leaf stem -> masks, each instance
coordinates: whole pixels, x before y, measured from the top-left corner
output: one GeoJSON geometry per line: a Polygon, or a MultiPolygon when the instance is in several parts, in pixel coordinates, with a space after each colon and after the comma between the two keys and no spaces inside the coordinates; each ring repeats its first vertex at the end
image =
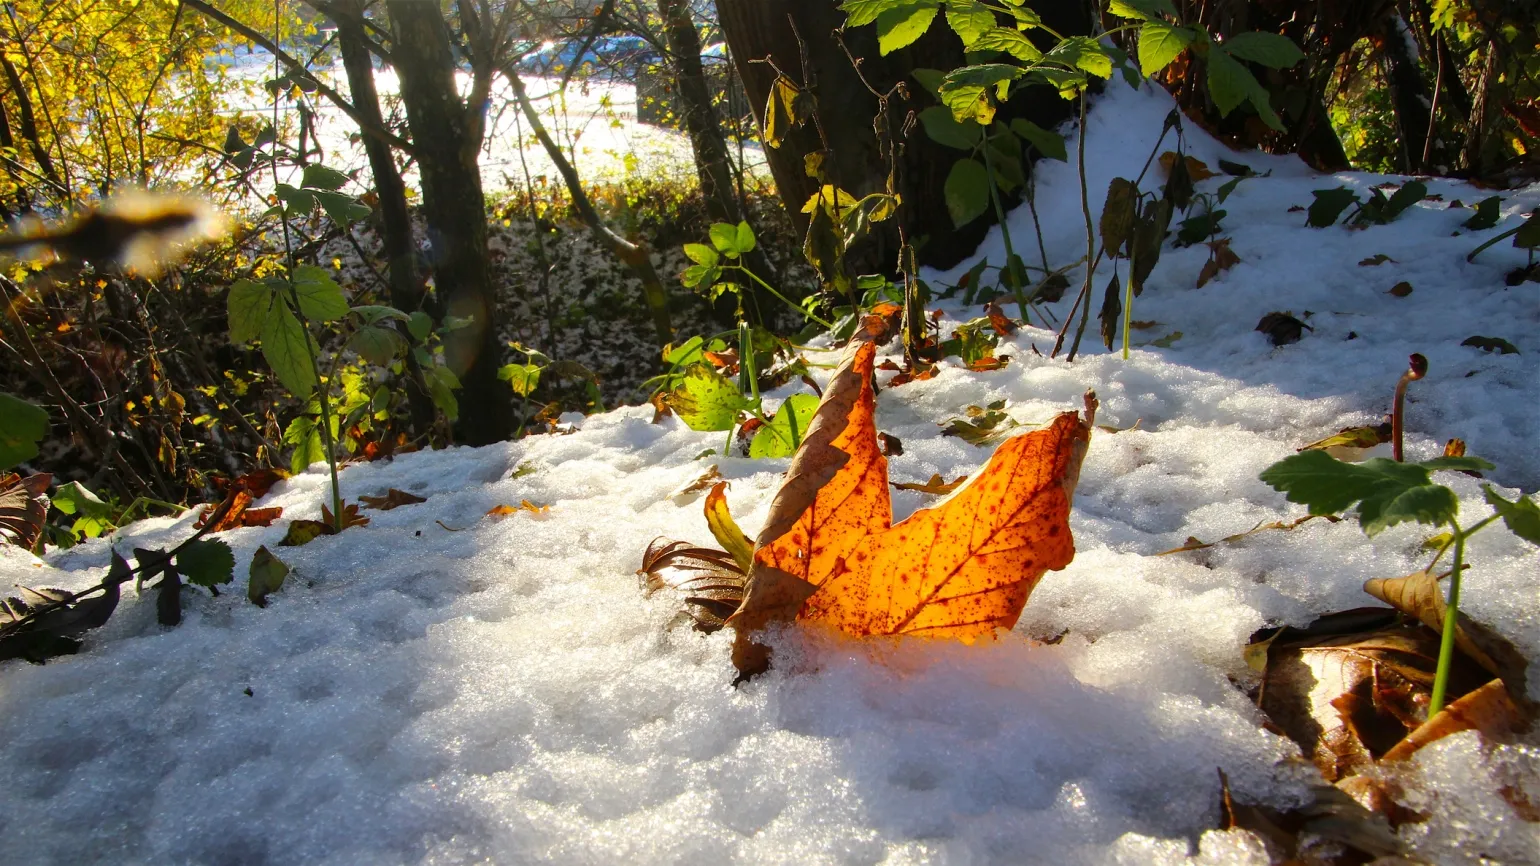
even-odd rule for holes
{"type": "Polygon", "coordinates": [[[1409,367],[1397,383],[1394,397],[1392,419],[1393,458],[1395,462],[1403,462],[1404,399],[1406,390],[1410,382],[1423,378],[1429,369],[1427,359],[1422,354],[1414,353],[1410,356],[1409,367]]]}
{"type": "Polygon", "coordinates": [[[1122,359],[1126,361],[1130,356],[1130,344],[1131,312],[1134,298],[1133,271],[1134,271],[1131,260],[1126,285],[1125,302],[1123,306],[1122,349],[1122,359]]]}
{"type": "Polygon", "coordinates": [[[1006,266],[1003,271],[1018,303],[1019,314],[1024,324],[1028,321],[1027,302],[1022,290],[1022,282],[1011,234],[999,195],[993,161],[990,155],[989,131],[985,127],[982,139],[982,149],[987,175],[986,183],[997,221],[1001,231],[1006,254],[1006,266]]]}
{"type": "Polygon", "coordinates": [[[1432,719],[1444,706],[1458,622],[1458,609],[1463,566],[1464,546],[1467,533],[1461,530],[1457,522],[1451,519],[1454,541],[1454,552],[1450,582],[1442,631],[1440,649],[1427,718],[1432,719]]]}
{"type": "Polygon", "coordinates": [[[767,283],[746,266],[738,265],[737,268],[756,282],[799,314],[831,331],[835,326],[808,310],[793,302],[775,288],[767,283]]]}

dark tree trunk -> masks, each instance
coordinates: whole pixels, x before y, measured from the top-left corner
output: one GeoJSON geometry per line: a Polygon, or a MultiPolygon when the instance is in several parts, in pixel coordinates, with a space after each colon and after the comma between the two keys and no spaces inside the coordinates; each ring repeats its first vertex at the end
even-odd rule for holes
{"type": "MultiPolygon", "coordinates": [[[[717,0],[719,18],[756,119],[763,125],[763,110],[777,74],[768,63],[756,62],[767,58],[792,79],[813,89],[819,120],[831,152],[824,166],[831,180],[857,197],[884,190],[888,171],[872,127],[879,101],[862,82],[832,32],[847,18],[833,0],[717,0]]],[[[916,123],[898,151],[897,190],[904,200],[896,219],[873,224],[869,238],[848,254],[847,261],[858,271],[897,272],[900,227],[924,264],[948,268],[974,251],[994,218],[991,213],[959,229],[953,226],[943,200],[946,174],[961,154],[932,141],[916,123]]],[[[905,114],[933,104],[931,98],[909,74],[916,68],[952,69],[966,63],[959,39],[939,20],[918,42],[885,57],[880,55],[873,26],[846,31],[844,38],[868,82],[881,92],[903,79],[912,98],[894,102],[893,129],[902,128],[905,114]]],[[[806,232],[808,216],[801,213],[802,205],[817,192],[817,182],[805,173],[803,156],[825,149],[817,129],[811,123],[788,132],[779,148],[767,148],[768,161],[782,199],[800,232],[806,232]]],[[[1001,120],[1022,116],[1049,129],[1070,116],[1074,106],[1045,87],[1015,96],[1002,110],[1001,120]]],[[[1079,3],[1039,4],[1045,21],[1062,35],[1089,33],[1088,6],[1079,3]]]]}
{"type": "MultiPolygon", "coordinates": [[[[1431,129],[1432,92],[1414,53],[1413,45],[1408,42],[1411,36],[1408,26],[1401,16],[1393,14],[1385,16],[1375,40],[1386,61],[1386,78],[1399,132],[1398,153],[1398,169],[1409,175],[1423,170],[1422,157],[1431,129]]],[[[1429,154],[1433,161],[1442,161],[1439,155],[1429,154]]]]}
{"type": "Polygon", "coordinates": [[[389,0],[387,5],[393,26],[393,53],[421,180],[424,216],[428,227],[429,259],[446,315],[474,318],[471,326],[453,333],[447,338],[446,359],[462,383],[459,426],[461,440],[478,446],[504,440],[513,432],[512,392],[495,376],[502,357],[497,331],[496,297],[489,273],[486,243],[486,212],[477,158],[480,141],[471,112],[457,94],[449,29],[437,4],[412,0],[389,0]]]}
{"type": "MultiPolygon", "coordinates": [[[[417,276],[414,245],[404,183],[389,145],[376,137],[366,135],[361,139],[370,165],[379,204],[382,252],[387,261],[391,305],[408,313],[421,309],[425,297],[417,276]]],[[[347,75],[352,103],[372,124],[386,126],[380,111],[363,16],[363,0],[342,0],[337,6],[338,42],[347,75]]],[[[408,374],[406,390],[414,434],[425,432],[434,422],[435,408],[422,380],[422,373],[414,355],[408,352],[406,360],[408,374]]]]}

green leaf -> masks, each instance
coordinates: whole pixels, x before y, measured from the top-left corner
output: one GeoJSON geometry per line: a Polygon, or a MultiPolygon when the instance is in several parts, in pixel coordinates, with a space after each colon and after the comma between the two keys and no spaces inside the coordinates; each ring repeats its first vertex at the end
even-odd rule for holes
{"type": "Polygon", "coordinates": [[[410,323],[411,319],[403,312],[393,307],[385,305],[358,305],[351,308],[350,312],[359,316],[363,323],[367,325],[376,324],[383,320],[398,320],[410,323]]]}
{"type": "Polygon", "coordinates": [[[1432,471],[1451,471],[1472,472],[1489,471],[1495,469],[1495,465],[1486,460],[1476,457],[1454,457],[1443,456],[1424,461],[1420,461],[1416,464],[1432,471]]]}
{"type": "Polygon", "coordinates": [[[729,258],[737,258],[740,254],[737,245],[737,227],[728,223],[715,223],[710,227],[709,236],[715,249],[729,258]]]}
{"type": "Polygon", "coordinates": [[[1288,38],[1276,33],[1257,31],[1239,33],[1227,39],[1222,44],[1223,50],[1235,57],[1258,63],[1269,68],[1280,69],[1292,67],[1304,59],[1304,53],[1288,38]]]}
{"type": "Polygon", "coordinates": [[[303,216],[312,212],[316,204],[316,200],[312,191],[298,189],[288,184],[280,183],[275,186],[275,194],[284,205],[283,214],[287,216],[303,216]]]}
{"type": "Polygon", "coordinates": [[[955,226],[961,227],[983,214],[989,203],[989,172],[983,164],[971,158],[964,158],[957,161],[949,172],[944,187],[944,195],[947,208],[955,226]]]}
{"type": "Polygon", "coordinates": [[[312,357],[319,354],[319,347],[290,309],[287,303],[276,303],[264,323],[261,338],[263,355],[282,384],[297,398],[306,399],[312,394],[318,382],[312,357]]]}
{"type": "Polygon", "coordinates": [[[1248,98],[1253,86],[1256,82],[1250,71],[1222,50],[1210,50],[1207,55],[1208,83],[1210,95],[1221,115],[1226,116],[1248,98]]]}
{"type": "Polygon", "coordinates": [[[292,282],[300,308],[307,320],[314,322],[330,322],[344,317],[349,312],[349,306],[341,288],[324,268],[311,265],[300,265],[293,270],[292,282]]]}
{"type": "Polygon", "coordinates": [[[1073,36],[1066,38],[1050,51],[1046,59],[1059,61],[1069,66],[1102,78],[1110,78],[1112,71],[1112,61],[1110,56],[1099,42],[1095,38],[1080,36],[1073,36]]]}
{"type": "Polygon", "coordinates": [[[791,456],[804,438],[819,405],[819,397],[809,394],[796,394],[786,400],[769,423],[759,428],[750,444],[749,456],[756,459],[786,457],[791,456]]]}
{"type": "Polygon", "coordinates": [[[1540,208],[1537,208],[1519,228],[1514,235],[1512,245],[1517,248],[1535,249],[1540,246],[1540,208]]]}
{"type": "Polygon", "coordinates": [[[1307,505],[1311,514],[1334,514],[1357,504],[1360,524],[1365,534],[1373,536],[1389,526],[1408,521],[1437,525],[1449,523],[1458,513],[1458,501],[1451,489],[1430,483],[1428,467],[1375,458],[1360,464],[1344,463],[1317,449],[1296,454],[1274,464],[1261,474],[1261,480],[1285,494],[1290,501],[1307,505]]]}
{"type": "Polygon", "coordinates": [[[461,387],[458,378],[448,367],[437,365],[423,367],[424,377],[431,397],[436,407],[452,422],[458,419],[458,402],[454,392],[461,387]]]}
{"type": "Polygon", "coordinates": [[[293,448],[290,464],[291,471],[297,474],[302,473],[312,464],[326,460],[326,453],[320,427],[312,417],[302,415],[293,419],[283,432],[282,443],[293,448]]]}
{"type": "Polygon", "coordinates": [[[515,393],[522,397],[528,397],[538,385],[542,368],[534,364],[509,364],[500,368],[497,374],[498,378],[509,383],[515,393]]]}
{"type": "Polygon", "coordinates": [[[1476,205],[1474,215],[1463,223],[1463,227],[1469,230],[1485,230],[1495,227],[1500,219],[1500,205],[1503,200],[1502,196],[1492,196],[1482,200],[1476,205]]]}
{"type": "Polygon", "coordinates": [[[1334,189],[1313,191],[1315,200],[1310,207],[1307,216],[1307,224],[1312,227],[1322,228],[1334,225],[1341,214],[1347,207],[1359,201],[1357,194],[1347,186],[1334,189]]]}
{"type": "Polygon", "coordinates": [[[699,336],[693,336],[677,347],[668,347],[664,354],[664,362],[673,367],[684,367],[704,361],[703,353],[705,346],[704,340],[699,336]]]}
{"type": "Polygon", "coordinates": [[[37,442],[46,437],[50,424],[47,412],[40,407],[7,393],[0,392],[0,471],[38,456],[37,442]]]}
{"type": "Polygon", "coordinates": [[[852,27],[861,26],[873,22],[881,12],[904,4],[907,0],[845,0],[839,7],[848,14],[846,26],[852,27]]]}
{"type": "Polygon", "coordinates": [[[1026,74],[1025,70],[1015,65],[995,63],[974,65],[952,70],[945,75],[938,89],[940,100],[952,110],[955,119],[960,122],[974,120],[986,126],[992,121],[995,111],[987,96],[987,91],[992,88],[998,90],[1026,74]]]}
{"type": "Polygon", "coordinates": [[[694,243],[683,244],[683,251],[689,259],[703,266],[710,267],[717,265],[720,259],[718,252],[711,247],[704,244],[694,243]]]}
{"type": "Polygon", "coordinates": [[[1043,53],[1022,33],[1014,29],[998,27],[994,27],[979,36],[968,48],[969,51],[1001,51],[1025,63],[1034,63],[1044,58],[1043,53]]]}
{"type": "Polygon", "coordinates": [[[731,429],[737,421],[738,414],[749,405],[734,383],[706,364],[697,364],[690,367],[677,388],[665,395],[664,400],[690,429],[698,431],[722,431],[731,429]]]}
{"type": "Polygon", "coordinates": [[[1491,485],[1482,485],[1486,500],[1499,514],[1511,532],[1532,544],[1540,545],[1540,508],[1528,497],[1520,495],[1516,501],[1510,502],[1499,495],[1491,485]]]}
{"type": "Polygon", "coordinates": [[[929,28],[939,11],[939,0],[907,0],[907,2],[879,13],[876,20],[880,54],[885,56],[914,42],[929,28]]]}
{"type": "Polygon", "coordinates": [[[227,302],[230,339],[232,343],[246,343],[260,336],[272,305],[273,288],[265,283],[242,279],[231,286],[227,302]]]}
{"type": "Polygon", "coordinates": [[[747,221],[741,221],[736,228],[737,238],[736,243],[740,255],[746,254],[753,251],[756,246],[756,238],[753,229],[747,221]]]}
{"type": "Polygon", "coordinates": [[[1114,15],[1122,18],[1149,21],[1153,21],[1161,15],[1177,18],[1178,14],[1170,0],[1112,0],[1108,10],[1114,15]]]}
{"type": "Polygon", "coordinates": [[[978,50],[971,47],[976,39],[996,26],[996,19],[992,11],[976,0],[949,0],[946,16],[948,24],[961,40],[965,49],[978,50]]]}
{"type": "Polygon", "coordinates": [[[264,545],[259,547],[253,556],[249,569],[248,597],[251,602],[261,607],[265,607],[265,600],[267,596],[277,591],[281,588],[290,569],[264,545]]]}
{"type": "Polygon", "coordinates": [[[233,578],[234,556],[228,544],[221,540],[199,539],[187,543],[178,551],[175,560],[177,570],[190,583],[209,588],[230,582],[233,578]]]}
{"type": "Polygon", "coordinates": [[[313,196],[333,222],[341,226],[347,226],[366,218],[372,213],[371,208],[350,195],[334,192],[314,191],[313,196]]]}
{"type": "Polygon", "coordinates": [[[110,516],[113,508],[77,481],[60,486],[50,498],[52,505],[62,513],[69,515],[79,514],[83,517],[101,518],[110,516]]]}
{"type": "Polygon", "coordinates": [[[689,266],[680,276],[681,282],[685,287],[706,289],[711,287],[721,275],[721,270],[718,266],[697,265],[689,266]]]}
{"type": "Polygon", "coordinates": [[[334,191],[340,188],[348,182],[348,176],[337,170],[318,164],[311,164],[304,167],[300,186],[314,190],[334,191]]]}
{"type": "Polygon", "coordinates": [[[937,69],[921,67],[911,70],[910,74],[929,92],[940,99],[940,89],[945,77],[945,73],[937,69]]]}
{"type": "Polygon", "coordinates": [[[1044,157],[1061,161],[1067,161],[1067,150],[1064,138],[1057,133],[1043,128],[1022,118],[1016,118],[1011,121],[1010,128],[1014,133],[1039,151],[1044,157]]]}
{"type": "Polygon", "coordinates": [[[421,311],[413,311],[408,318],[408,331],[417,342],[424,342],[431,334],[433,323],[431,316],[421,311]]]}
{"type": "Polygon", "coordinates": [[[1138,56],[1141,72],[1146,77],[1153,75],[1163,69],[1183,51],[1190,46],[1196,35],[1192,29],[1169,24],[1156,20],[1149,20],[1139,29],[1138,46],[1138,56]]]}
{"type": "Polygon", "coordinates": [[[367,362],[379,366],[388,366],[406,349],[406,343],[397,331],[391,328],[368,325],[357,330],[349,341],[349,347],[367,362]]]}
{"type": "Polygon", "coordinates": [[[944,106],[937,105],[928,107],[920,112],[919,118],[928,136],[933,140],[945,146],[971,152],[979,141],[983,128],[971,121],[961,122],[955,119],[951,110],[944,106]]]}
{"type": "Polygon", "coordinates": [[[1393,220],[1408,208],[1427,197],[1427,186],[1420,181],[1412,180],[1405,183],[1391,195],[1381,211],[1382,220],[1387,223],[1393,220]]]}

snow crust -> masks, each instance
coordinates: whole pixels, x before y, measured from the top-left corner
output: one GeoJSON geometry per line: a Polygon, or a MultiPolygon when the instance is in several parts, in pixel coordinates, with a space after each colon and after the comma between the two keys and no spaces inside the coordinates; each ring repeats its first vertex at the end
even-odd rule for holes
{"type": "MultiPolygon", "coordinates": [[[[997,399],[1023,424],[1043,423],[1094,387],[1103,401],[1099,423],[1136,430],[1094,436],[1070,519],[1080,554],[1066,570],[1045,576],[1013,634],[972,647],[940,642],[854,643],[781,632],[774,671],[734,689],[727,633],[708,637],[672,625],[673,609],[641,597],[635,572],[646,544],[659,534],[711,544],[698,496],[670,497],[715,463],[730,481],[729,506],[751,537],[761,525],[787,462],[696,456],[724,441],[632,407],[580,420],[578,432],[348,467],[340,477],[346,498],[400,488],[429,499],[302,548],[276,548],[283,527],[229,531],[240,582],[217,599],[188,592],[186,621],[172,630],[155,625],[153,598],[129,598],[78,655],[40,666],[0,665],[0,836],[8,863],[454,864],[459,863],[1266,864],[1257,837],[1217,827],[1221,768],[1239,799],[1284,807],[1300,801],[1312,770],[1290,741],[1267,732],[1237,684],[1253,681],[1240,649],[1254,629],[1371,603],[1361,581],[1420,569],[1426,528],[1398,526],[1370,541],[1353,522],[1309,524],[1194,553],[1152,558],[1192,536],[1208,541],[1303,512],[1256,479],[1266,465],[1345,425],[1379,422],[1410,351],[1428,355],[1432,373],[1410,391],[1409,456],[1433,457],[1451,435],[1499,465],[1489,476],[1508,495],[1540,486],[1538,305],[1533,284],[1506,289],[1501,276],[1524,259],[1504,243],[1466,265],[1464,254],[1540,202],[1540,187],[1506,195],[1500,227],[1465,233],[1447,200],[1489,194],[1452,181],[1428,182],[1446,201],[1424,201],[1391,225],[1359,231],[1303,227],[1311,189],[1381,183],[1380,175],[1315,176],[1295,159],[1236,153],[1192,130],[1186,148],[1214,168],[1221,157],[1273,173],[1238,186],[1223,223],[1242,262],[1203,289],[1191,288],[1206,251],[1167,249],[1134,314],[1184,336],[1167,349],[1141,348],[1126,362],[1090,342],[1074,365],[1046,359],[1052,332],[1028,328],[1001,347],[1011,365],[985,374],[950,367],[933,380],[880,391],[876,421],[905,448],[890,464],[894,482],[977,472],[991,452],[939,434],[939,422],[997,399]],[[296,570],[261,610],[242,598],[246,563],[263,543],[296,570]],[[1270,311],[1312,312],[1303,341],[1276,349],[1251,328],[1270,311]],[[1473,333],[1506,338],[1523,354],[1490,356],[1458,343],[1473,333]],[[550,506],[549,514],[486,518],[488,508],[525,499],[550,506]],[[1403,278],[1415,288],[1405,299],[1384,293],[1403,278]],[[1379,252],[1396,262],[1357,266],[1379,252]]],[[[1403,831],[1420,857],[1439,862],[1536,862],[1540,835],[1493,792],[1514,785],[1540,803],[1540,750],[1534,742],[1485,750],[1468,734],[1429,747],[1405,771],[1433,817],[1403,831]]],[[[1468,611],[1540,659],[1536,551],[1500,530],[1475,537],[1462,601],[1468,611]]],[[[1172,103],[1163,93],[1113,86],[1094,106],[1086,150],[1093,203],[1113,176],[1136,176],[1172,103]]],[[[1052,261],[1072,261],[1084,248],[1074,163],[1044,163],[1038,204],[1052,261]]],[[[104,540],[36,561],[0,547],[0,582],[81,587],[101,579],[109,554],[104,540]]],[[[259,505],[283,505],[285,519],[318,516],[326,479],[320,466],[277,486],[259,505]]],[[[192,532],[191,516],[140,522],[117,533],[118,548],[170,546],[192,532]]],[[[1465,515],[1486,515],[1477,479],[1451,476],[1465,515]]],[[[1018,249],[1031,249],[1031,218],[1023,207],[1011,217],[1018,249]]],[[[930,501],[919,492],[894,491],[895,520],[930,501]]],[[[979,313],[950,306],[944,330],[979,313]]],[[[978,254],[1003,259],[997,230],[978,254]]]]}

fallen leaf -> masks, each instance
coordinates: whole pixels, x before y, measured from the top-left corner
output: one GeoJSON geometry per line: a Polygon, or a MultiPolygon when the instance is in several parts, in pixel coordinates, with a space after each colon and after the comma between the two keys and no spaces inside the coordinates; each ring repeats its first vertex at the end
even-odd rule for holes
{"type": "Polygon", "coordinates": [[[334,535],[339,532],[355,526],[365,526],[370,522],[370,518],[359,516],[359,504],[343,502],[341,528],[337,528],[334,518],[329,506],[323,504],[322,508],[323,520],[292,520],[283,539],[279,542],[279,546],[301,546],[323,535],[334,535]]]}
{"type": "Polygon", "coordinates": [[[885,433],[879,432],[878,435],[879,446],[882,454],[887,457],[901,456],[903,453],[903,449],[901,441],[898,437],[885,433]]]}
{"type": "Polygon", "coordinates": [[[264,546],[260,546],[254,554],[249,567],[248,592],[248,600],[260,607],[265,607],[267,596],[279,590],[290,571],[289,567],[264,546]]]}
{"type": "Polygon", "coordinates": [[[1004,439],[1012,428],[1019,426],[1018,422],[1003,411],[1004,401],[998,401],[986,407],[969,406],[965,411],[969,418],[953,418],[942,424],[944,436],[956,436],[976,446],[990,444],[1004,439]]]}
{"type": "Polygon", "coordinates": [[[723,477],[717,464],[712,464],[695,479],[669,494],[668,498],[676,501],[684,499],[698,493],[708,490],[723,477]]]}
{"type": "Polygon", "coordinates": [[[1504,339],[1477,335],[1469,337],[1459,345],[1474,347],[1489,353],[1495,351],[1502,355],[1513,354],[1520,354],[1518,349],[1510,342],[1504,339]]]}
{"type": "Polygon", "coordinates": [[[1130,322],[1130,327],[1135,330],[1147,330],[1157,327],[1162,323],[1152,320],[1134,320],[1130,322]]]}
{"type": "Polygon", "coordinates": [[[1392,426],[1389,421],[1378,425],[1355,426],[1342,429],[1337,433],[1297,449],[1297,452],[1312,450],[1321,450],[1337,459],[1349,462],[1356,462],[1365,459],[1368,451],[1379,445],[1390,441],[1392,434],[1392,426]]]}
{"type": "Polygon", "coordinates": [[[704,506],[705,516],[708,527],[716,539],[731,555],[741,571],[747,572],[753,562],[753,544],[741,530],[731,516],[724,493],[728,483],[724,481],[715,484],[707,495],[704,506]]]}
{"type": "Polygon", "coordinates": [[[1222,238],[1206,244],[1211,248],[1212,254],[1202,267],[1196,284],[1196,288],[1201,288],[1208,282],[1241,261],[1238,255],[1229,248],[1230,238],[1222,238]]]}
{"type": "MultiPolygon", "coordinates": [[[[1196,182],[1216,176],[1216,173],[1209,169],[1205,163],[1189,155],[1184,155],[1183,161],[1191,180],[1196,182]]],[[[1179,155],[1173,151],[1168,151],[1159,156],[1159,163],[1162,169],[1169,175],[1179,155]]]]}
{"type": "Polygon", "coordinates": [[[985,306],[985,313],[993,330],[1000,336],[1011,336],[1017,331],[1018,327],[1004,312],[996,300],[992,300],[985,306]]]}
{"type": "Polygon", "coordinates": [[[1155,554],[1155,556],[1164,556],[1182,552],[1211,548],[1219,544],[1233,543],[1260,532],[1272,530],[1290,531],[1314,519],[1324,519],[1330,522],[1337,522],[1342,519],[1334,515],[1308,515],[1292,521],[1262,521],[1246,531],[1222,538],[1215,542],[1204,542],[1194,537],[1189,536],[1184,544],[1178,547],[1155,554]]]}
{"type": "Polygon", "coordinates": [[[1373,266],[1377,266],[1386,262],[1393,262],[1397,261],[1385,254],[1381,253],[1361,260],[1357,264],[1362,267],[1373,266]]]}
{"type": "Polygon", "coordinates": [[[1412,285],[1407,281],[1401,281],[1394,285],[1387,293],[1398,298],[1403,298],[1409,296],[1413,291],[1412,285]]]}
{"type": "Polygon", "coordinates": [[[1515,704],[1502,680],[1494,679],[1485,685],[1472,691],[1444,707],[1442,711],[1411,732],[1382,756],[1381,761],[1405,760],[1427,745],[1454,734],[1469,730],[1477,730],[1488,743],[1508,741],[1516,733],[1528,727],[1525,715],[1515,704]]]}
{"type": "Polygon", "coordinates": [[[49,506],[46,490],[53,480],[50,473],[39,473],[22,478],[12,473],[0,479],[0,538],[25,549],[31,549],[40,537],[49,506]]]}
{"type": "Polygon", "coordinates": [[[936,495],[944,495],[950,493],[964,483],[967,479],[968,475],[962,475],[950,482],[945,481],[941,475],[933,474],[929,480],[923,483],[901,482],[895,482],[891,484],[896,489],[916,491],[936,495]]]}
{"type": "Polygon", "coordinates": [[[538,505],[527,499],[522,499],[519,505],[500,504],[488,510],[485,516],[504,517],[523,511],[538,515],[546,514],[551,510],[549,505],[538,505]]]}
{"type": "Polygon", "coordinates": [[[765,669],[769,652],[752,640],[756,631],[775,621],[819,622],[854,636],[912,634],[974,641],[1015,623],[1031,589],[1048,569],[1062,569],[1074,556],[1067,514],[1094,419],[1095,396],[1087,394],[1085,418],[1074,412],[1061,414],[1046,428],[1006,441],[974,480],[936,509],[923,509],[893,526],[887,483],[887,462],[877,448],[871,378],[874,348],[862,342],[836,372],[760,534],[743,603],[730,621],[738,632],[733,661],[745,676],[765,669]]]}
{"type": "Polygon", "coordinates": [[[1266,334],[1274,346],[1281,346],[1300,341],[1304,330],[1314,330],[1298,319],[1286,313],[1278,312],[1273,312],[1264,316],[1259,322],[1255,330],[1266,334]]]}
{"type": "Polygon", "coordinates": [[[417,496],[411,493],[394,488],[389,488],[384,496],[359,495],[359,500],[366,507],[377,510],[392,510],[401,506],[422,503],[428,501],[423,497],[417,496]]]}

